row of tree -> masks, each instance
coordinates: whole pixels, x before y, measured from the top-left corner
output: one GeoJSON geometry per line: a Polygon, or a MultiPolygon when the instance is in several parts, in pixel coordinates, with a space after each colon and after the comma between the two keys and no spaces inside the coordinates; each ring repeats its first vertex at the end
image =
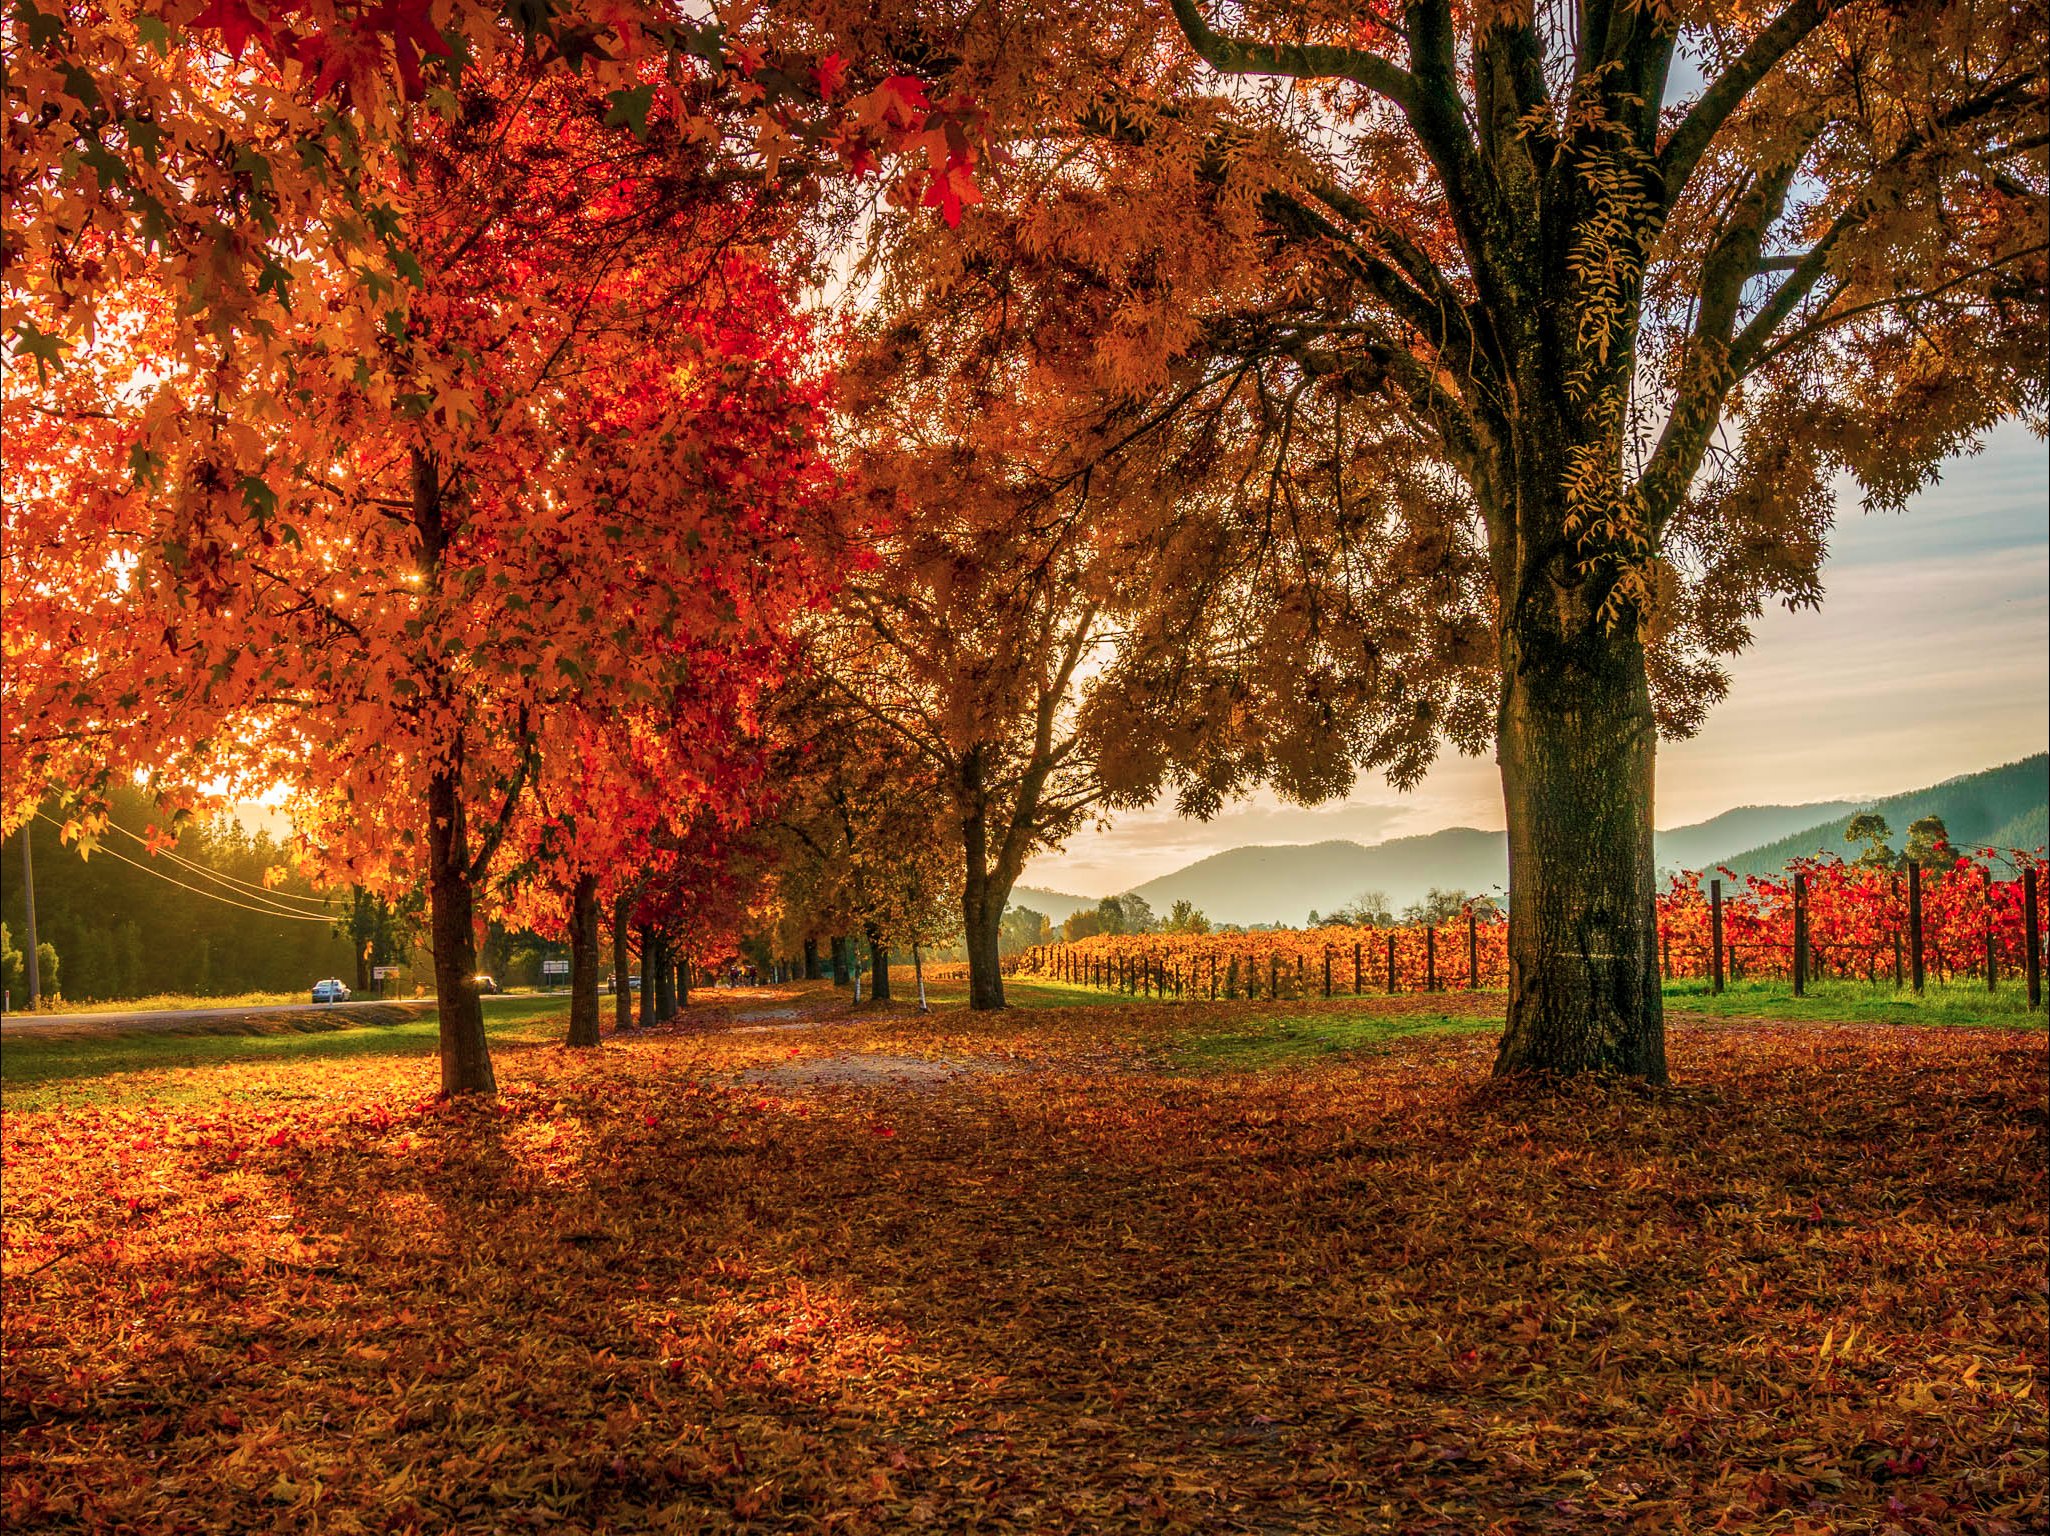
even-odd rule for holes
{"type": "Polygon", "coordinates": [[[767,923],[784,953],[854,933],[875,953],[963,936],[974,1007],[1001,1007],[1005,908],[1024,862],[1098,815],[1168,794],[1198,817],[1258,782],[1300,801],[1342,793],[1362,769],[1413,784],[1443,744],[1500,757],[1510,840],[1508,1069],[1664,1071],[1649,820],[1655,737],[1698,725],[1765,601],[1813,602],[1839,476],[1894,507],[1999,418],[2046,408],[2043,9],[1937,0],[1484,8],[1421,0],[1384,12],[1126,0],[922,6],[783,0],[735,11],[651,0],[504,8],[474,0],[78,7],[23,0],[9,16],[8,363],[5,559],[8,825],[58,788],[74,840],[103,838],[114,785],[144,776],[160,844],[213,801],[288,784],[305,868],[391,904],[424,889],[450,1093],[494,1085],[472,979],[486,916],[564,939],[577,965],[572,1038],[595,1041],[600,921],[658,977],[767,923]],[[829,278],[848,302],[827,325],[808,300],[829,278]]]}

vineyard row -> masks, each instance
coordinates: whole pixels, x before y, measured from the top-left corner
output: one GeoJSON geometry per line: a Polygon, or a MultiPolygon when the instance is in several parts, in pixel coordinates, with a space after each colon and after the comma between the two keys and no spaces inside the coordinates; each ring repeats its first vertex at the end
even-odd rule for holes
{"type": "MultiPolygon", "coordinates": [[[[1999,859],[2017,874],[2003,879],[1990,849],[1977,858],[1960,857],[1940,871],[1875,869],[1826,859],[1798,861],[1781,879],[1722,877],[1676,876],[1657,900],[1658,958],[1664,979],[1705,978],[1717,990],[1733,979],[1791,979],[1797,992],[1819,978],[1861,979],[1920,991],[1927,980],[2023,978],[2032,1004],[2040,1003],[2044,857],[2012,852],[1999,859]]],[[[1442,924],[1193,934],[1104,935],[1027,950],[1018,969],[1061,981],[1148,996],[1224,999],[1507,988],[1507,918],[1470,910],[1442,924]]]]}

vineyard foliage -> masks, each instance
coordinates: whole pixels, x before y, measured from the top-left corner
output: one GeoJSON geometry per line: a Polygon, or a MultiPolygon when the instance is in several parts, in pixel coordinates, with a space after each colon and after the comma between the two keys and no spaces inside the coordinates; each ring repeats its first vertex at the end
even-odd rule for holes
{"type": "MultiPolygon", "coordinates": [[[[1326,926],[1299,930],[1101,935],[1033,949],[1020,962],[1028,971],[1088,985],[1193,998],[1290,997],[1507,985],[1507,917],[1469,910],[1436,925],[1326,926]]],[[[1805,878],[1811,976],[1893,980],[1898,956],[1907,965],[1910,942],[1908,877],[1901,872],[1856,865],[1831,856],[1795,861],[1781,878],[1740,881],[1727,870],[1675,874],[1657,900],[1662,967],[1668,979],[1703,978],[1712,973],[1710,877],[1722,879],[1725,965],[1732,978],[1785,979],[1793,975],[1796,874],[1805,878]]],[[[2041,888],[2050,878],[2044,853],[1981,848],[1922,878],[1923,957],[1930,977],[1983,976],[1989,951],[1998,975],[2022,971],[2026,928],[2023,871],[2034,866],[2041,888]]]]}

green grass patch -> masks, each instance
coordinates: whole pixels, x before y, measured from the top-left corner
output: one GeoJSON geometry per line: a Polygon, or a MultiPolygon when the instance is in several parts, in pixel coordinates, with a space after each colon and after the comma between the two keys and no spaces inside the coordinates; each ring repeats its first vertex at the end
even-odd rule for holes
{"type": "MultiPolygon", "coordinates": [[[[187,1033],[164,1031],[76,1035],[9,1034],[0,1048],[0,1103],[13,1112],[89,1103],[107,1096],[129,1074],[233,1063],[295,1064],[379,1056],[405,1057],[435,1054],[438,1046],[438,1019],[433,1013],[398,1024],[337,1025],[342,1015],[283,1021],[254,1033],[187,1033]]],[[[561,1040],[567,1029],[566,997],[494,997],[483,999],[487,1034],[494,1045],[543,1044],[561,1040]]],[[[160,1095],[167,1099],[196,1096],[202,1090],[197,1086],[160,1095]]]]}
{"type": "MultiPolygon", "coordinates": [[[[46,1005],[46,1012],[59,1015],[115,1014],[203,1009],[227,1009],[310,1003],[310,986],[289,992],[256,991],[230,995],[159,994],[138,998],[76,1001],[65,999],[46,1005]]],[[[36,1016],[25,1012],[26,1017],[36,1016]]]]}
{"type": "MultiPolygon", "coordinates": [[[[1163,999],[1041,978],[1014,976],[1004,978],[1004,993],[1007,1006],[1030,1009],[1162,1003],[1163,999]]],[[[927,982],[928,1003],[935,1009],[966,1007],[968,994],[966,981],[927,982]]],[[[916,985],[908,986],[893,976],[893,1002],[917,1002],[916,985]]]]}
{"type": "Polygon", "coordinates": [[[1806,1019],[1936,1025],[2043,1026],[2045,1010],[2028,1008],[2025,990],[2020,982],[2005,982],[1990,994],[1982,982],[1929,983],[1920,997],[1910,990],[1895,991],[1890,985],[1830,979],[1809,983],[1805,997],[1794,998],[1790,981],[1740,981],[1728,983],[1723,994],[1712,994],[1708,981],[1668,981],[1663,991],[1669,1017],[1764,1017],[1794,1021],[1806,1019]]]}
{"type": "Polygon", "coordinates": [[[1175,1053],[1179,1064],[1194,1070],[1258,1070],[1275,1066],[1306,1063],[1339,1054],[1381,1051],[1393,1040],[1427,1032],[1500,1032],[1500,1020],[1425,1011],[1392,1013],[1332,1012],[1281,1014],[1255,1013],[1228,1019],[1185,1038],[1175,1053]]]}

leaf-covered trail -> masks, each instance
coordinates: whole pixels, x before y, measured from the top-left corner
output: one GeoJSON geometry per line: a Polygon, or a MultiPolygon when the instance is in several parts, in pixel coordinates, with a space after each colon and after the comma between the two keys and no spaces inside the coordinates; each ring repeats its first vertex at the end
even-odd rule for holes
{"type": "Polygon", "coordinates": [[[216,1067],[218,1104],[159,1107],[145,1089],[104,1107],[9,1115],[5,1130],[5,1516],[10,1530],[1501,1531],[2033,1531],[2045,1517],[2045,1054],[2041,1032],[1677,1027],[1673,1055],[1684,1089],[1658,1098],[1589,1086],[1541,1103],[1490,1086],[1486,1035],[1426,1034],[1304,1069],[1201,1073],[1170,1068],[1176,1009],[1100,1008],[830,1022],[800,1034],[715,1029],[506,1054],[498,1102],[435,1104],[431,1063],[416,1058],[216,1067]],[[762,1074],[862,1056],[988,1065],[907,1086],[762,1074]]]}

